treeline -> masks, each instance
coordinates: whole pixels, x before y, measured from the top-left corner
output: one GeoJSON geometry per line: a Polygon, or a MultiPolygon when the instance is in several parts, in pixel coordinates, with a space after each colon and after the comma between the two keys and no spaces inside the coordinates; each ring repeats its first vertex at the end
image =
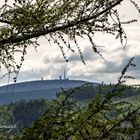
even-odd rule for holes
{"type": "MultiPolygon", "coordinates": [[[[112,93],[116,85],[114,84],[107,85],[103,84],[97,85],[99,86],[94,86],[93,84],[89,83],[75,88],[72,88],[66,91],[64,89],[62,92],[58,92],[57,95],[58,98],[61,94],[66,94],[70,93],[71,94],[70,96],[74,99],[80,101],[88,100],[93,98],[97,95],[95,94],[101,94],[112,93]]],[[[126,98],[131,97],[136,95],[140,95],[140,89],[139,87],[135,87],[124,85],[119,85],[119,88],[118,93],[122,98],[126,98]]]]}

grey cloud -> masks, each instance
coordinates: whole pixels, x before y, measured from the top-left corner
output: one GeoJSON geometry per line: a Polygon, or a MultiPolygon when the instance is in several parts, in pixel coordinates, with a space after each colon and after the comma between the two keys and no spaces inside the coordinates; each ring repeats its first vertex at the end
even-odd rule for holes
{"type": "Polygon", "coordinates": [[[106,62],[104,63],[105,67],[102,69],[98,70],[99,73],[114,73],[121,72],[123,68],[125,65],[123,65],[123,63],[128,64],[124,62],[124,61],[120,63],[122,64],[120,65],[118,65],[117,62],[106,62]]]}
{"type": "MultiPolygon", "coordinates": [[[[98,57],[98,56],[99,55],[94,52],[93,51],[91,47],[86,47],[82,53],[85,61],[89,61],[98,57]]],[[[48,63],[54,62],[55,63],[65,63],[65,61],[62,55],[61,54],[54,57],[52,57],[46,56],[42,59],[43,63],[47,64],[48,63]]],[[[67,56],[67,53],[66,56],[69,62],[81,62],[80,54],[78,53],[71,53],[70,56],[67,56]]]]}
{"type": "Polygon", "coordinates": [[[133,72],[138,71],[140,74],[140,55],[136,55],[134,60],[134,64],[136,64],[136,67],[131,69],[133,70],[131,71],[135,71],[133,72]]]}
{"type": "MultiPolygon", "coordinates": [[[[119,72],[120,73],[122,71],[126,64],[128,64],[128,63],[131,58],[125,55],[126,56],[122,56],[123,58],[119,66],[118,63],[119,62],[109,62],[111,61],[104,62],[105,67],[104,68],[99,70],[98,72],[103,73],[118,73],[119,72]]],[[[136,67],[129,67],[128,71],[133,71],[134,73],[137,69],[140,73],[140,55],[138,56],[139,55],[135,56],[134,62],[132,63],[136,64],[136,67]]]]}

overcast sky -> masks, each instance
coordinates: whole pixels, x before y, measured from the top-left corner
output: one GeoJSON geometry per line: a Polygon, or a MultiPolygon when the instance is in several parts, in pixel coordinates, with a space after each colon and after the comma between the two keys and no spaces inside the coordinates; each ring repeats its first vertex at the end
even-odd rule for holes
{"type": "MultiPolygon", "coordinates": [[[[86,64],[85,66],[81,61],[78,53],[71,53],[70,50],[65,50],[67,58],[70,60],[67,64],[61,54],[61,52],[57,46],[53,44],[50,46],[44,37],[41,37],[39,41],[40,45],[37,49],[37,52],[33,47],[29,47],[27,51],[28,53],[25,58],[22,68],[18,77],[18,82],[36,80],[40,80],[42,76],[44,80],[51,79],[58,79],[61,74],[63,78],[64,68],[69,79],[77,79],[95,82],[100,82],[104,81],[106,83],[115,82],[120,74],[123,68],[128,62],[131,57],[135,57],[135,62],[137,66],[129,71],[130,75],[135,77],[135,80],[128,80],[127,83],[132,84],[136,84],[134,83],[140,84],[140,15],[132,5],[126,0],[124,4],[118,7],[121,14],[122,21],[126,21],[128,19],[134,18],[139,20],[138,22],[130,25],[124,26],[124,28],[127,34],[128,40],[126,48],[124,50],[119,41],[110,36],[106,36],[105,34],[96,34],[94,38],[95,43],[100,46],[99,50],[104,55],[105,61],[99,56],[92,51],[91,44],[86,40],[79,39],[79,46],[81,47],[86,64]]],[[[4,83],[7,82],[7,78],[0,81],[0,85],[6,84],[4,83]]],[[[140,1],[136,0],[136,1],[140,7],[140,1]]],[[[13,82],[12,77],[10,82],[13,82]]],[[[71,47],[76,48],[75,45],[71,47]]]]}

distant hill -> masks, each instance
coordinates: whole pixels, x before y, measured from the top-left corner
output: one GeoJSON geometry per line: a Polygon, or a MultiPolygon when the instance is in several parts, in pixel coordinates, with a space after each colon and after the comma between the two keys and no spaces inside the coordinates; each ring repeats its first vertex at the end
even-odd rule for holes
{"type": "MultiPolygon", "coordinates": [[[[15,102],[21,100],[42,99],[41,98],[51,99],[55,99],[56,97],[56,93],[62,90],[61,89],[61,88],[66,89],[68,89],[82,85],[89,82],[85,81],[75,80],[41,80],[39,81],[34,81],[19,83],[9,85],[1,86],[0,89],[0,105],[5,104],[7,104],[11,102],[15,102]]],[[[93,85],[97,86],[99,84],[97,83],[93,83],[93,85]]]]}

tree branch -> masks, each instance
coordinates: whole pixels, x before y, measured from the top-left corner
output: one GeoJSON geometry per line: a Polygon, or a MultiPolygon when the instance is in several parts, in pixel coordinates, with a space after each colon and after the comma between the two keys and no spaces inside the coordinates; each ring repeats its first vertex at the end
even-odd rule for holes
{"type": "Polygon", "coordinates": [[[0,18],[0,22],[3,23],[8,24],[12,24],[12,22],[7,20],[1,19],[0,18]]]}
{"type": "Polygon", "coordinates": [[[137,112],[139,109],[140,111],[140,107],[139,107],[133,111],[119,121],[111,127],[96,140],[103,140],[109,133],[109,132],[117,126],[122,122],[126,120],[131,116],[137,112]]]}
{"type": "Polygon", "coordinates": [[[41,36],[46,35],[50,33],[54,33],[54,32],[62,30],[67,29],[74,26],[79,24],[84,23],[90,20],[95,19],[103,14],[107,12],[114,7],[120,4],[123,0],[120,0],[116,1],[116,2],[112,4],[108,7],[100,12],[94,15],[90,16],[83,17],[82,19],[76,21],[72,21],[63,25],[59,26],[56,26],[48,28],[45,29],[45,28],[40,29],[26,33],[24,33],[21,35],[14,37],[16,36],[13,36],[3,39],[0,40],[0,44],[4,44],[3,45],[7,44],[11,44],[16,43],[27,40],[41,36]]]}

